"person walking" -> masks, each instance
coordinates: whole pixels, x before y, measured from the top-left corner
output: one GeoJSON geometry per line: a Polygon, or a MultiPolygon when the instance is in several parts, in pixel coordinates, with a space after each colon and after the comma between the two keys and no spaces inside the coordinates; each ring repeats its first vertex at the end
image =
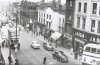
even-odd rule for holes
{"type": "Polygon", "coordinates": [[[15,59],[15,65],[19,65],[18,59],[15,59]]]}
{"type": "Polygon", "coordinates": [[[12,59],[10,55],[8,57],[9,65],[11,65],[12,61],[12,59]]]}
{"type": "Polygon", "coordinates": [[[45,65],[46,63],[46,61],[47,59],[45,55],[43,59],[43,64],[45,65]]]}

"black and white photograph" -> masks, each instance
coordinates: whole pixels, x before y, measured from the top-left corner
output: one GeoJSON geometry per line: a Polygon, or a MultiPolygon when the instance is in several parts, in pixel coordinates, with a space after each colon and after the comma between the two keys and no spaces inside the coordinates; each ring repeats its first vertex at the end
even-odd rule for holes
{"type": "Polygon", "coordinates": [[[0,0],[0,65],[100,65],[100,0],[0,0]]]}

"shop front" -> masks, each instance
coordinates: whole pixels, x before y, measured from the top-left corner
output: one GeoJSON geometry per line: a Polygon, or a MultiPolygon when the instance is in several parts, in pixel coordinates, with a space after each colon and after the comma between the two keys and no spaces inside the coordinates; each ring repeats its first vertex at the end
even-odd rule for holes
{"type": "Polygon", "coordinates": [[[100,44],[100,35],[88,32],[80,30],[74,28],[74,30],[73,28],[74,34],[72,38],[74,39],[72,39],[72,43],[74,50],[75,53],[78,49],[79,51],[79,48],[83,48],[84,46],[85,45],[89,43],[100,44]]]}
{"type": "Polygon", "coordinates": [[[51,36],[50,36],[56,44],[55,47],[57,48],[58,45],[62,43],[60,42],[61,40],[60,39],[62,35],[62,34],[58,32],[53,32],[55,33],[51,34],[51,36]]]}
{"type": "Polygon", "coordinates": [[[39,35],[43,35],[44,34],[44,30],[43,30],[45,26],[45,25],[38,22],[35,22],[33,23],[34,29],[33,31],[36,32],[37,31],[39,35]]]}

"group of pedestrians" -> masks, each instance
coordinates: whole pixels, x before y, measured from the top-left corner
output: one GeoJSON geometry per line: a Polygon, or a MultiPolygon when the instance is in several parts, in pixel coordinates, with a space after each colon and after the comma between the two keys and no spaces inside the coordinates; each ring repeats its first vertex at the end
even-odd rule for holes
{"type": "MultiPolygon", "coordinates": [[[[8,56],[9,65],[11,65],[13,61],[11,55],[8,56]]],[[[19,65],[18,59],[16,57],[15,61],[15,65],[19,65]]]]}

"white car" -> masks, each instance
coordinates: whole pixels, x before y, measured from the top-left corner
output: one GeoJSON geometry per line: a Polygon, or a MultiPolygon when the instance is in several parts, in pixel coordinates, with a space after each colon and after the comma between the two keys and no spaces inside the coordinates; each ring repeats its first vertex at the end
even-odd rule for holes
{"type": "Polygon", "coordinates": [[[31,46],[32,47],[35,49],[40,49],[40,43],[39,45],[38,41],[32,41],[31,46]]]}

